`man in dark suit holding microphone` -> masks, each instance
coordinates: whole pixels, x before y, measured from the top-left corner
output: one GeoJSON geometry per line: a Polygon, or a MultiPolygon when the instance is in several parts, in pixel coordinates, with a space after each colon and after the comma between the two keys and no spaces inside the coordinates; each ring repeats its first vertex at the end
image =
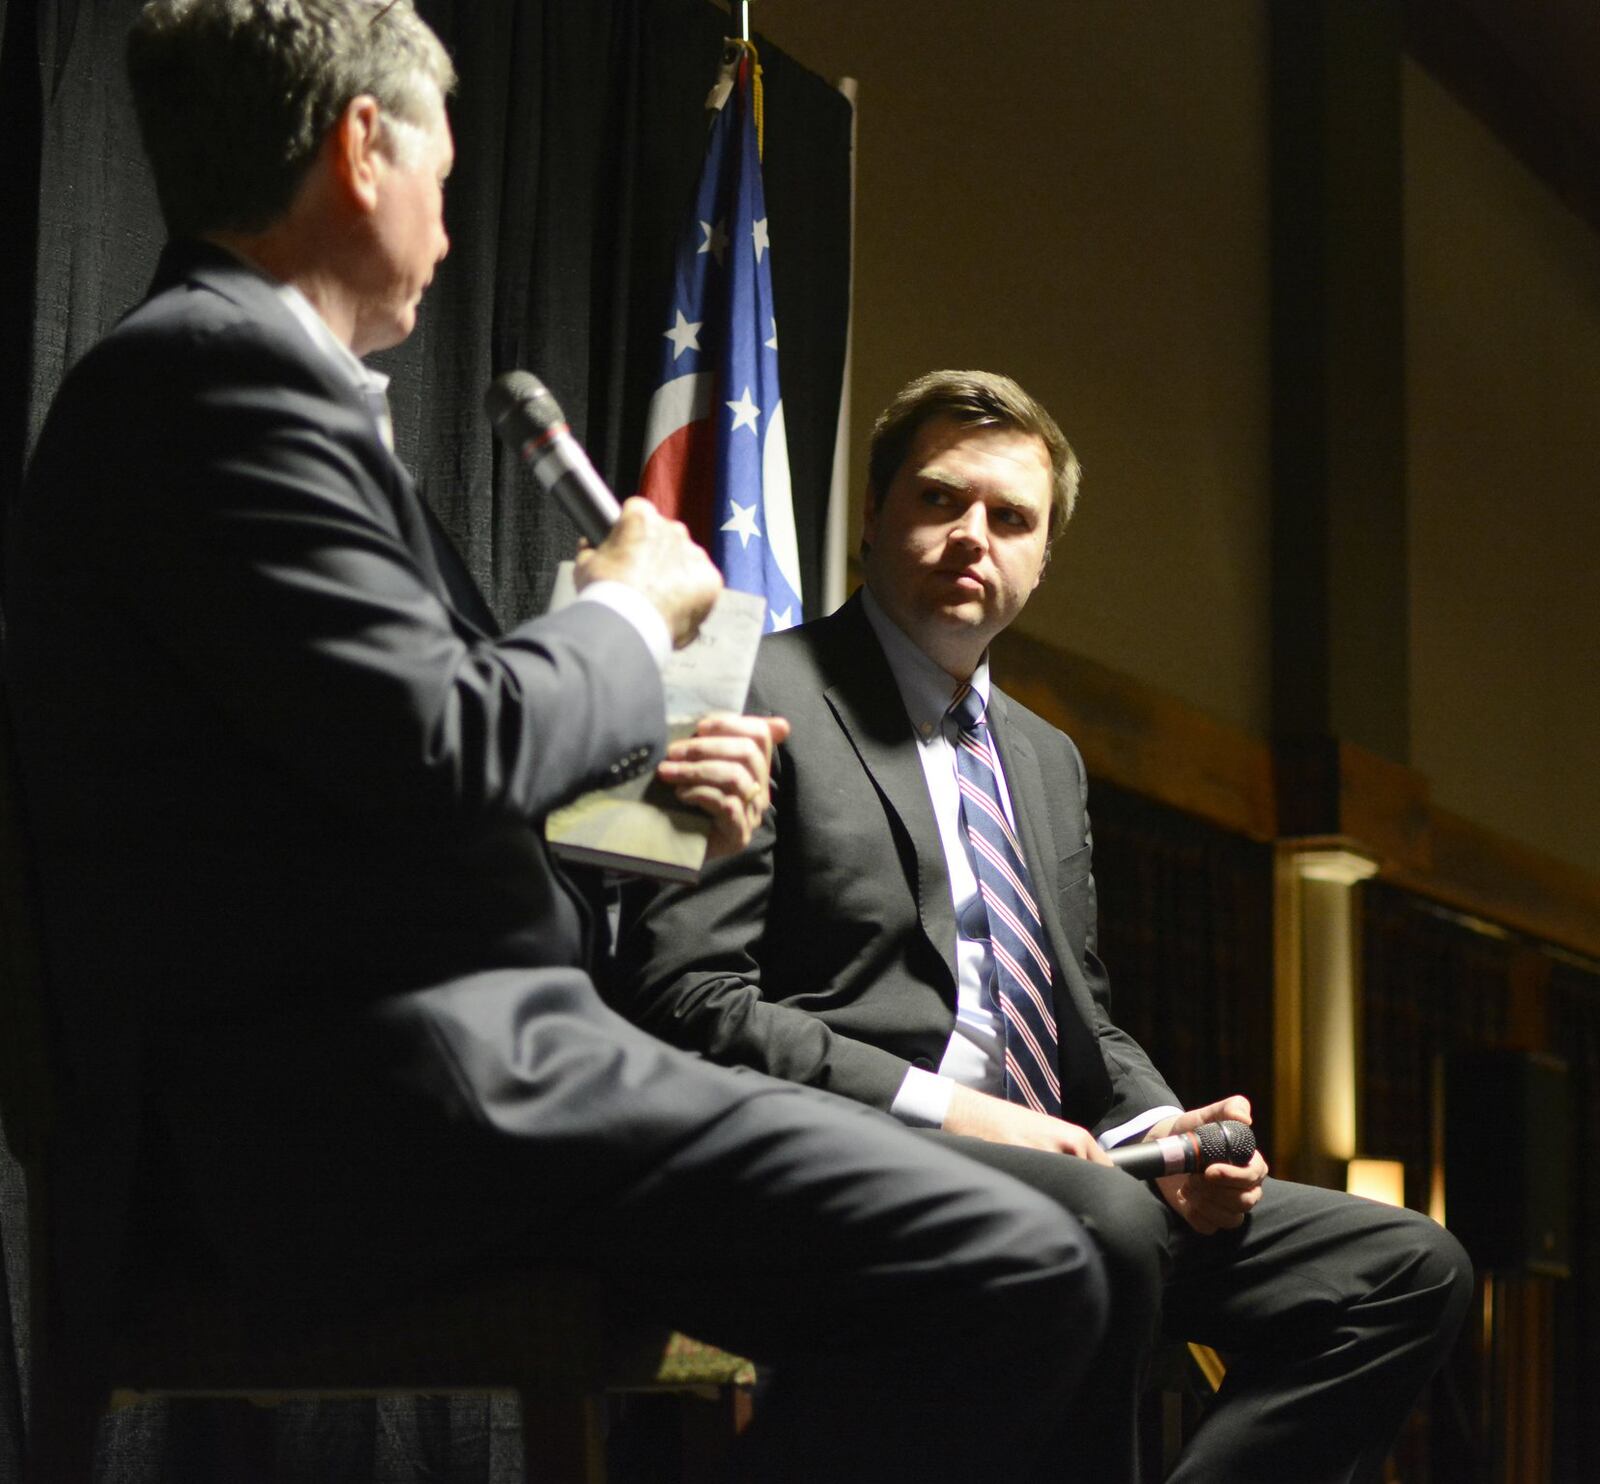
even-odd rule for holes
{"type": "Polygon", "coordinates": [[[584,968],[594,933],[586,903],[545,852],[542,815],[584,788],[649,767],[712,815],[716,850],[737,851],[766,807],[770,748],[785,725],[729,717],[666,749],[659,660],[698,628],[719,580],[685,532],[636,500],[578,564],[579,602],[502,632],[391,451],[383,382],[359,357],[403,340],[446,245],[441,196],[452,158],[449,57],[406,0],[152,0],[134,25],[128,59],[143,134],[171,235],[149,297],[69,374],[47,421],[9,534],[7,678],[38,872],[59,1053],[62,1204],[102,1223],[108,1269],[170,1244],[268,1296],[351,1303],[488,1264],[569,1263],[599,1274],[632,1307],[779,1366],[757,1429],[755,1468],[769,1478],[959,1479],[1022,1466],[1096,1346],[1105,1310],[1100,1262],[1075,1220],[1021,1185],[913,1138],[884,1117],[769,1079],[710,1067],[640,1032],[599,1004],[584,968]]]}
{"type": "Polygon", "coordinates": [[[1107,1264],[1113,1303],[1106,1345],[1055,1437],[1052,1476],[1114,1481],[1135,1479],[1135,1409],[1143,1366],[1160,1329],[1222,1348],[1231,1365],[1220,1395],[1171,1477],[1191,1483],[1376,1480],[1394,1433],[1456,1334],[1471,1289],[1471,1266],[1453,1237],[1425,1218],[1319,1189],[1271,1181],[1259,1152],[1144,1186],[1113,1169],[1106,1151],[1251,1116],[1241,1094],[1185,1110],[1140,1047],[1110,1020],[1108,980],[1096,950],[1096,909],[1083,763],[1071,740],[990,684],[987,647],[1027,603],[1077,496],[1078,463],[1051,415],[1008,377],[952,370],[917,379],[899,393],[873,429],[862,550],[864,589],[832,616],[764,641],[750,701],[793,722],[773,761],[773,807],[750,849],[715,866],[697,892],[664,891],[626,938],[614,1001],[644,1027],[718,1062],[751,1067],[869,1103],[1050,1195],[1092,1229],[1107,1264]]]}

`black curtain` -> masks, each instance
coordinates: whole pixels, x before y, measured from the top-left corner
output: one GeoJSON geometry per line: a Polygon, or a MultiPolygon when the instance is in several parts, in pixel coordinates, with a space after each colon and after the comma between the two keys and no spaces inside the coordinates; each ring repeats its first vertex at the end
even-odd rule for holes
{"type": "Polygon", "coordinates": [[[1559,1283],[1555,1308],[1555,1340],[1552,1478],[1565,1480],[1588,1477],[1600,1452],[1600,1413],[1592,1402],[1591,1381],[1600,1371],[1600,967],[1560,962],[1553,966],[1550,991],[1552,1049],[1567,1061],[1573,1122],[1571,1131],[1570,1174],[1572,1277],[1559,1283]]]}
{"type": "MultiPolygon", "coordinates": [[[[495,443],[479,407],[484,386],[502,370],[526,366],[546,380],[611,485],[624,495],[636,485],[646,406],[667,316],[674,244],[688,211],[705,141],[704,99],[714,77],[729,17],[705,0],[419,0],[418,7],[452,50],[462,82],[450,107],[458,154],[445,205],[452,245],[409,341],[378,360],[391,375],[398,448],[504,621],[542,608],[556,562],[571,553],[576,535],[561,514],[539,500],[495,443]]],[[[29,449],[63,374],[144,291],[164,238],[123,78],[122,43],[139,0],[0,0],[0,506],[9,508],[29,449]]],[[[758,38],[767,86],[765,175],[802,579],[814,615],[843,357],[848,278],[850,110],[836,90],[758,38]]],[[[518,1472],[515,1410],[507,1403],[458,1398],[283,1408],[266,1415],[239,1403],[137,1408],[107,1424],[101,1479],[169,1484],[237,1477],[242,1454],[269,1477],[311,1481],[514,1480],[518,1472]]],[[[0,1157],[0,1220],[5,1238],[0,1301],[0,1481],[15,1477],[26,1351],[24,1216],[15,1167],[0,1157]]]]}
{"type": "Polygon", "coordinates": [[[1361,886],[1363,942],[1362,1058],[1360,1127],[1371,1153],[1404,1160],[1407,1203],[1418,1210],[1427,1208],[1433,1155],[1435,1062],[1443,1053],[1506,1044],[1514,944],[1504,938],[1483,934],[1446,911],[1389,884],[1373,881],[1361,886]]]}
{"type": "MultiPolygon", "coordinates": [[[[504,619],[542,607],[553,568],[576,539],[564,517],[542,506],[496,447],[479,408],[483,387],[500,371],[524,365],[546,380],[607,479],[624,495],[636,485],[646,405],[667,315],[673,243],[686,217],[705,137],[704,104],[729,18],[705,0],[420,0],[419,8],[452,50],[462,81],[451,107],[458,157],[445,208],[452,244],[409,342],[375,361],[393,375],[397,446],[504,619]]],[[[0,189],[0,325],[5,337],[0,383],[0,495],[10,495],[61,375],[145,289],[163,237],[122,74],[122,41],[139,0],[40,0],[3,6],[0,109],[7,154],[0,189]]],[[[848,282],[849,107],[834,88],[763,42],[767,123],[764,167],[803,583],[809,596],[820,592],[820,555],[842,369],[848,282]]]]}
{"type": "MultiPolygon", "coordinates": [[[[1384,882],[1370,881],[1360,887],[1363,979],[1359,1127],[1367,1153],[1404,1160],[1407,1205],[1427,1209],[1436,1130],[1435,1069],[1440,1057],[1452,1051],[1503,1046],[1508,1038],[1514,960],[1522,945],[1485,932],[1437,905],[1384,882]]],[[[1485,1423],[1478,1396],[1483,1380],[1476,1349],[1477,1325],[1469,1318],[1452,1354],[1422,1400],[1395,1452],[1402,1476],[1426,1484],[1478,1477],[1486,1454],[1485,1423]]]]}
{"type": "Polygon", "coordinates": [[[1099,951],[1111,974],[1115,1022],[1139,1040],[1187,1107],[1239,1092],[1250,1097],[1260,1140],[1270,1159],[1272,1144],[1272,846],[1250,840],[1124,790],[1091,782],[1090,802],[1095,840],[1095,869],[1099,906],[1099,951]]]}

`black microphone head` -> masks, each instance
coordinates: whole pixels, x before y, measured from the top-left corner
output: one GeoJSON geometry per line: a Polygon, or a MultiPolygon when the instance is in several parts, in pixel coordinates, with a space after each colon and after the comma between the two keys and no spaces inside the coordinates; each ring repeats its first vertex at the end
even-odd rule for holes
{"type": "Polygon", "coordinates": [[[1203,1169],[1215,1163],[1242,1166],[1248,1163],[1256,1149],[1255,1137],[1250,1126],[1235,1120],[1226,1120],[1201,1125],[1195,1132],[1199,1145],[1199,1167],[1203,1169]]]}
{"type": "Polygon", "coordinates": [[[527,371],[513,370],[495,379],[485,391],[484,406],[498,434],[509,443],[518,448],[532,438],[536,438],[565,423],[565,416],[551,393],[537,377],[527,371]]]}

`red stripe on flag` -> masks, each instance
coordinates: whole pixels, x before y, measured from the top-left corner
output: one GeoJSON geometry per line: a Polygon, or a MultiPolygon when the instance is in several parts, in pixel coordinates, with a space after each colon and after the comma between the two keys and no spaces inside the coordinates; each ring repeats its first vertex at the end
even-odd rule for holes
{"type": "Polygon", "coordinates": [[[714,494],[716,445],[714,426],[709,419],[689,422],[663,438],[652,452],[642,472],[639,491],[669,517],[683,521],[699,544],[709,545],[714,494]]]}

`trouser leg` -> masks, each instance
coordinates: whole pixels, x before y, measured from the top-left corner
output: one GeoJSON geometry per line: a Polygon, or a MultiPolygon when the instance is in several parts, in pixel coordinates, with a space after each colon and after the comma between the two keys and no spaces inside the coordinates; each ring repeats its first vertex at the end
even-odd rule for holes
{"type": "Polygon", "coordinates": [[[1139,1477],[1138,1412],[1152,1350],[1160,1335],[1163,1287],[1169,1266],[1170,1229],[1167,1208],[1154,1188],[1121,1172],[1064,1155],[932,1132],[926,1137],[1025,1182],[1077,1217],[1091,1238],[1106,1270],[1108,1303],[1107,1336],[1082,1382],[1065,1404],[1032,1476],[1042,1480],[1083,1481],[1087,1484],[1135,1484],[1139,1477]]]}
{"type": "Polygon", "coordinates": [[[1185,1235],[1179,1243],[1167,1299],[1168,1331],[1216,1346],[1229,1362],[1225,1384],[1170,1479],[1184,1484],[1317,1484],[1378,1479],[1387,1452],[1421,1390],[1449,1351],[1471,1296],[1471,1264],[1453,1236],[1422,1215],[1311,1187],[1268,1181],[1263,1199],[1240,1230],[1207,1238],[1185,1235]]]}
{"type": "Polygon", "coordinates": [[[1016,1181],[917,1139],[880,1114],[798,1088],[776,1087],[746,1100],[684,1144],[649,1179],[572,1223],[566,1241],[572,1259],[598,1271],[637,1308],[729,1349],[775,1364],[778,1374],[753,1427],[751,1465],[758,1477],[775,1480],[953,1481],[1020,1476],[1101,1343],[1106,1312],[1101,1261],[1076,1220],[1016,1181]]]}

